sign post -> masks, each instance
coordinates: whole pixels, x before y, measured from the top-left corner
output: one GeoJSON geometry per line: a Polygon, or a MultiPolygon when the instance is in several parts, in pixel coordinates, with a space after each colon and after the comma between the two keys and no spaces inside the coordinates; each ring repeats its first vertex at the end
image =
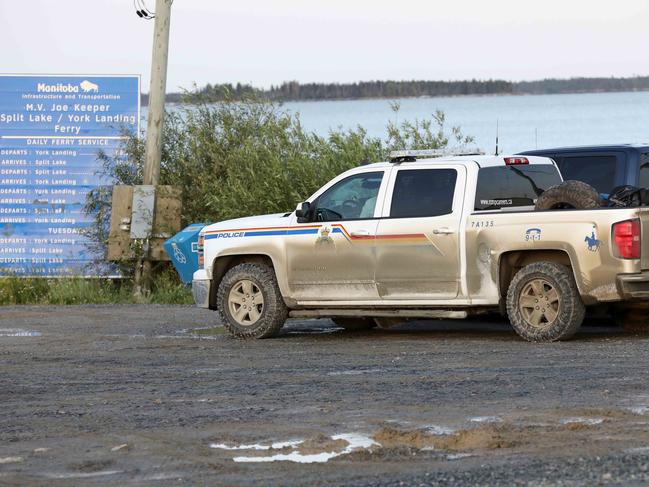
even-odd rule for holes
{"type": "Polygon", "coordinates": [[[100,173],[101,164],[97,157],[100,150],[112,157],[118,156],[119,147],[128,132],[138,132],[140,117],[140,76],[66,75],[0,75],[0,275],[57,277],[66,276],[109,276],[114,274],[113,268],[99,255],[89,247],[89,240],[83,234],[92,222],[92,217],[84,213],[87,194],[97,186],[114,184],[100,173]]]}

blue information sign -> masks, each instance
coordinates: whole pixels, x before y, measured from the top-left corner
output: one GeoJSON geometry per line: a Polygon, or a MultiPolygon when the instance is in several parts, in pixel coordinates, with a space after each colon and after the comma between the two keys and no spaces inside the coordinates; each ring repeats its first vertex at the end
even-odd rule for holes
{"type": "Polygon", "coordinates": [[[140,110],[140,76],[48,75],[0,75],[0,275],[46,276],[94,276],[111,274],[110,266],[96,265],[104,256],[94,254],[84,233],[93,219],[83,212],[88,192],[100,185],[113,184],[99,175],[100,165],[97,156],[100,150],[112,156],[116,155],[126,131],[139,132],[140,110]]]}

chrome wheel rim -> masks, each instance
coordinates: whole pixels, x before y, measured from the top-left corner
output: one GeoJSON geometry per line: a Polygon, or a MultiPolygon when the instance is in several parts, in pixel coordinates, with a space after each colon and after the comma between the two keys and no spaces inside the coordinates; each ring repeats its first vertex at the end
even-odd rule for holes
{"type": "Polygon", "coordinates": [[[236,282],[230,290],[228,297],[228,305],[231,316],[240,326],[253,326],[260,318],[264,308],[264,299],[261,290],[253,281],[244,279],[236,282]]]}
{"type": "Polygon", "coordinates": [[[530,325],[536,328],[543,329],[551,327],[558,318],[560,303],[559,294],[551,283],[544,279],[539,278],[530,281],[524,286],[519,298],[519,309],[525,321],[530,325]]]}

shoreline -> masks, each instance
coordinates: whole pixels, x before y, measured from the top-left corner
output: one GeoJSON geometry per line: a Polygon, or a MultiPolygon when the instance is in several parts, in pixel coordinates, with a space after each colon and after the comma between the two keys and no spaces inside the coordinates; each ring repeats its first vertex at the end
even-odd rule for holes
{"type": "MultiPolygon", "coordinates": [[[[326,98],[294,99],[273,100],[266,98],[262,98],[263,100],[280,104],[281,105],[289,103],[312,103],[350,101],[373,101],[384,100],[388,101],[401,100],[424,99],[453,98],[478,97],[482,98],[489,97],[509,97],[532,96],[563,95],[590,94],[627,93],[634,93],[649,92],[649,89],[625,90],[594,90],[572,91],[565,91],[553,93],[547,92],[498,93],[482,93],[460,94],[436,95],[405,96],[393,97],[370,97],[326,98]]],[[[179,101],[167,101],[166,105],[181,105],[186,103],[179,101]]],[[[148,102],[141,101],[141,107],[148,107],[148,102]]],[[[208,102],[209,104],[222,102],[225,100],[216,100],[208,102]]],[[[231,100],[237,102],[242,100],[231,100]]],[[[175,94],[171,93],[166,96],[175,94]]]]}

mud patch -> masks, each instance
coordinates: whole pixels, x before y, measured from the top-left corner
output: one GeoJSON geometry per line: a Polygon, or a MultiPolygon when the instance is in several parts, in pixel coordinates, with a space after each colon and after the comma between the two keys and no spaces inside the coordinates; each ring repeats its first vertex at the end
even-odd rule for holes
{"type": "Polygon", "coordinates": [[[349,446],[349,442],[341,438],[334,439],[323,434],[304,441],[297,448],[298,452],[303,455],[307,455],[325,452],[332,452],[339,453],[349,446]]]}
{"type": "Polygon", "coordinates": [[[514,447],[518,442],[514,440],[510,430],[490,426],[486,427],[460,430],[454,433],[441,435],[432,434],[424,430],[414,430],[406,431],[388,427],[380,429],[372,438],[384,447],[408,447],[423,450],[465,451],[478,450],[489,450],[514,447]]]}
{"type": "Polygon", "coordinates": [[[493,427],[480,428],[463,430],[454,435],[438,438],[435,443],[436,448],[448,451],[457,451],[462,452],[476,450],[491,450],[507,448],[511,448],[521,443],[520,436],[516,430],[504,429],[493,427]]]}
{"type": "Polygon", "coordinates": [[[419,449],[435,447],[435,442],[436,436],[423,430],[402,430],[391,427],[384,427],[373,435],[373,439],[384,448],[407,447],[419,449]]]}

